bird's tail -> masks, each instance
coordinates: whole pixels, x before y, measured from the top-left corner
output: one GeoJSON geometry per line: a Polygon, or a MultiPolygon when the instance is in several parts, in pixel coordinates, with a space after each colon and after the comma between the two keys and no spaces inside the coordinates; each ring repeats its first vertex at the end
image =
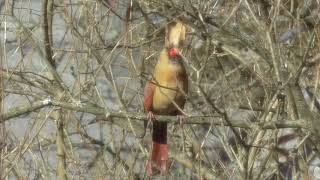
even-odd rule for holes
{"type": "Polygon", "coordinates": [[[167,134],[167,123],[161,122],[156,122],[156,120],[153,124],[153,130],[152,137],[153,143],[151,155],[151,161],[148,163],[147,168],[148,175],[152,175],[160,171],[161,174],[165,174],[168,172],[169,166],[168,153],[167,134]]]}

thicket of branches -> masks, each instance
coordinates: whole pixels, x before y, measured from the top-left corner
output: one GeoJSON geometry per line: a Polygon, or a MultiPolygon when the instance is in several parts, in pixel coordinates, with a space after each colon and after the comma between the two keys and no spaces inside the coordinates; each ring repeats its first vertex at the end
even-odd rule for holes
{"type": "Polygon", "coordinates": [[[157,116],[157,120],[170,122],[169,133],[170,157],[172,164],[168,177],[175,179],[191,178],[197,179],[303,179],[319,177],[319,144],[320,130],[319,113],[320,109],[319,98],[320,57],[319,0],[272,0],[228,0],[188,1],[170,0],[157,1],[139,0],[42,0],[19,1],[7,0],[0,2],[1,35],[0,50],[1,59],[0,154],[0,179],[146,179],[145,165],[148,160],[151,142],[150,128],[145,137],[141,138],[146,115],[143,111],[143,86],[150,78],[159,53],[163,47],[166,24],[176,20],[182,21],[187,27],[187,42],[182,52],[189,77],[189,91],[185,108],[187,120],[183,126],[179,125],[175,117],[157,116]]]}

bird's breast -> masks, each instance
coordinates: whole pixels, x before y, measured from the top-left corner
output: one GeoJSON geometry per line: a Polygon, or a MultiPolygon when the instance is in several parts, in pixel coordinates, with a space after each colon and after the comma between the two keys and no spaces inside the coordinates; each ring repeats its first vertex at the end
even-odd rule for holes
{"type": "Polygon", "coordinates": [[[183,109],[185,101],[184,91],[186,90],[187,83],[184,82],[185,78],[180,77],[186,77],[186,72],[182,64],[171,64],[169,63],[165,66],[161,66],[156,67],[157,69],[155,76],[156,86],[154,95],[153,100],[153,109],[155,113],[160,114],[173,114],[178,111],[179,108],[183,109]]]}

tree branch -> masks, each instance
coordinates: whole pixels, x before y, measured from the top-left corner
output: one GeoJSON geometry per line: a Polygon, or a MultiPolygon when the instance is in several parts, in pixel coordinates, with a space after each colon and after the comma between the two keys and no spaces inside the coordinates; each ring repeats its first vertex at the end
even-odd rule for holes
{"type": "MultiPolygon", "coordinates": [[[[47,106],[53,106],[63,108],[74,111],[87,113],[99,116],[103,115],[105,118],[101,119],[104,121],[109,121],[120,120],[127,121],[126,118],[128,117],[133,120],[138,121],[146,121],[148,120],[145,114],[136,113],[132,113],[127,116],[126,114],[122,112],[108,111],[101,107],[86,104],[82,103],[70,103],[57,101],[49,98],[48,99],[37,101],[31,104],[9,109],[6,113],[0,114],[1,123],[24,114],[30,113],[47,106]]],[[[220,116],[191,116],[186,118],[186,124],[212,124],[218,126],[229,126],[238,128],[251,129],[255,128],[266,129],[272,129],[295,128],[307,129],[311,128],[307,126],[306,120],[300,119],[296,121],[292,121],[289,119],[284,119],[281,121],[260,122],[262,123],[254,122],[248,122],[240,120],[236,120],[230,117],[230,124],[226,122],[219,120],[220,116]]],[[[178,124],[179,122],[175,117],[169,116],[157,116],[157,121],[178,124]]]]}

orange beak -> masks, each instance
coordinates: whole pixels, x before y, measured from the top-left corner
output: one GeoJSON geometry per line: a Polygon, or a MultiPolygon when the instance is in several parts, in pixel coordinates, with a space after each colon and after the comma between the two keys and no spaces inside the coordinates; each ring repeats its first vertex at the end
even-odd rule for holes
{"type": "Polygon", "coordinates": [[[180,57],[180,53],[179,53],[178,49],[174,48],[171,48],[169,51],[169,57],[171,58],[175,58],[180,57]]]}

